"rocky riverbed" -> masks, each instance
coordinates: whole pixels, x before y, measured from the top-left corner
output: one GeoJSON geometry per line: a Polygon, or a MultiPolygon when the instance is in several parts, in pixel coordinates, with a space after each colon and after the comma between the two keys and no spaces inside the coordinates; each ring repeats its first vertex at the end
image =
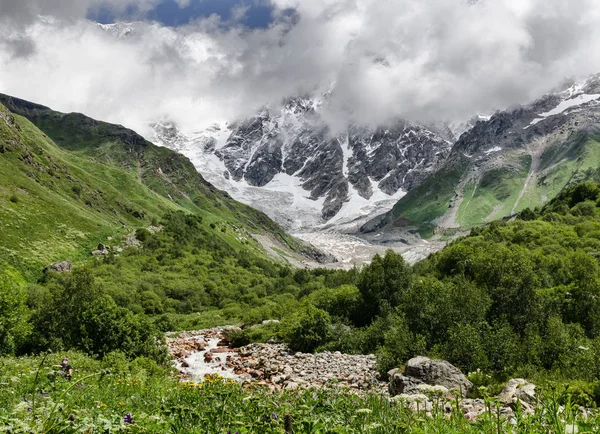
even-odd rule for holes
{"type": "MultiPolygon", "coordinates": [[[[515,410],[518,406],[525,413],[533,414],[539,407],[536,386],[523,379],[511,379],[489,408],[482,399],[470,399],[464,398],[474,386],[461,371],[446,361],[420,357],[412,358],[402,370],[394,369],[383,379],[377,374],[375,355],[349,355],[338,352],[327,352],[316,354],[293,353],[284,343],[254,344],[234,349],[226,336],[231,327],[223,327],[208,330],[185,332],[167,337],[168,349],[184,381],[202,382],[207,375],[218,375],[247,385],[256,384],[275,390],[293,390],[305,388],[331,386],[343,388],[355,393],[374,393],[384,396],[394,403],[430,415],[435,408],[449,414],[459,410],[466,419],[474,420],[489,411],[511,421],[515,420],[515,410]]],[[[589,410],[581,408],[581,416],[586,417],[589,410]]]]}
{"type": "Polygon", "coordinates": [[[239,348],[232,348],[226,337],[227,327],[193,332],[186,332],[167,338],[168,346],[182,377],[191,381],[202,381],[205,376],[215,374],[244,383],[259,383],[274,389],[290,389],[320,387],[329,384],[350,389],[355,391],[387,393],[387,382],[379,380],[374,355],[349,355],[338,352],[332,353],[307,354],[291,352],[285,344],[253,344],[239,348]]]}

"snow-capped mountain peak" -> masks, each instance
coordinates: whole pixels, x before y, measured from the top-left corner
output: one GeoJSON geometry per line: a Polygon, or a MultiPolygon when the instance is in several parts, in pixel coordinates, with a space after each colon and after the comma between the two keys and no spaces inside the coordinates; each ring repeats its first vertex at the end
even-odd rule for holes
{"type": "Polygon", "coordinates": [[[333,135],[320,114],[325,98],[300,97],[288,99],[278,106],[266,106],[253,117],[228,124],[222,123],[196,133],[183,133],[168,121],[153,125],[155,142],[182,152],[190,158],[205,177],[216,186],[227,191],[235,198],[262,210],[290,229],[297,230],[317,226],[355,224],[376,214],[387,211],[407,191],[418,183],[448,155],[453,142],[425,127],[402,121],[386,126],[371,128],[352,125],[346,131],[333,135]]]}

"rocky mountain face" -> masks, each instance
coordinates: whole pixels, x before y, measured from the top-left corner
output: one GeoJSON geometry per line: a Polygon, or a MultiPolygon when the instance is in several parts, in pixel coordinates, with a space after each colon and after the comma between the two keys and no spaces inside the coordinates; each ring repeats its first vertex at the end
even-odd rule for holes
{"type": "Polygon", "coordinates": [[[295,98],[287,101],[279,108],[266,107],[253,117],[229,124],[216,125],[206,130],[191,134],[184,134],[171,123],[154,124],[155,142],[183,153],[191,159],[199,170],[210,182],[227,191],[235,198],[263,210],[288,228],[299,229],[321,225],[350,223],[356,219],[386,211],[403,195],[417,185],[438,167],[449,155],[453,137],[451,131],[436,130],[398,120],[392,125],[373,128],[350,126],[342,132],[333,134],[322,115],[323,100],[312,98],[295,98]]]}
{"type": "Polygon", "coordinates": [[[600,163],[600,75],[596,75],[581,83],[572,84],[562,91],[546,95],[530,104],[513,110],[498,112],[488,120],[480,120],[454,144],[446,162],[440,168],[399,201],[392,211],[364,225],[362,230],[368,232],[379,231],[392,232],[398,229],[416,228],[423,234],[431,235],[435,231],[465,229],[514,214],[528,207],[533,208],[551,199],[567,184],[584,179],[598,179],[600,163]]]}

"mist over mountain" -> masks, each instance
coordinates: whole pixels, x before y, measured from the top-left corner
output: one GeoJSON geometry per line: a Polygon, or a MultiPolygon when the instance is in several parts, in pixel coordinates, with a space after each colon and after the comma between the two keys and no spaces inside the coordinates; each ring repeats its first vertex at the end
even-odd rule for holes
{"type": "Polygon", "coordinates": [[[146,18],[145,12],[157,7],[157,0],[134,0],[101,2],[118,18],[133,21],[129,38],[119,38],[86,19],[99,3],[93,0],[69,2],[2,0],[1,5],[0,58],[5,66],[0,73],[0,84],[4,92],[41,101],[65,111],[80,111],[108,121],[119,122],[149,135],[148,124],[164,118],[171,119],[184,130],[195,130],[218,121],[248,118],[266,104],[307,93],[323,93],[335,84],[328,110],[322,116],[334,131],[343,131],[350,125],[377,127],[399,118],[422,124],[437,122],[463,122],[478,113],[489,113],[533,100],[567,78],[584,78],[600,69],[600,60],[596,49],[600,36],[596,24],[600,8],[595,1],[548,2],[539,0],[513,1],[423,1],[273,0],[260,2],[272,11],[269,25],[257,28],[247,27],[245,2],[236,3],[229,15],[200,16],[184,25],[170,26],[146,18]],[[127,14],[128,8],[140,14],[127,14]]]}

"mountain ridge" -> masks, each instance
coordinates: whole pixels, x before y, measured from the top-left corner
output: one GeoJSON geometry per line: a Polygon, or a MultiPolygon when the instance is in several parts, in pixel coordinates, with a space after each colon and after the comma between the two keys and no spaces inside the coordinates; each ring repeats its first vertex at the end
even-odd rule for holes
{"type": "MultiPolygon", "coordinates": [[[[264,214],[236,201],[204,180],[187,158],[168,149],[154,145],[127,128],[94,120],[83,115],[58,113],[45,106],[0,94],[0,163],[3,173],[0,191],[0,215],[2,219],[0,262],[15,267],[34,279],[45,265],[57,260],[82,258],[108,237],[122,236],[136,227],[147,226],[169,211],[182,210],[196,214],[210,222],[265,235],[290,257],[301,253],[312,260],[327,260],[325,256],[310,246],[291,237],[264,214]]],[[[254,239],[249,246],[259,255],[273,254],[273,249],[266,249],[254,239]]],[[[223,242],[238,243],[233,236],[223,235],[223,242]]],[[[285,255],[279,255],[279,260],[286,260],[285,255]]]]}
{"type": "Polygon", "coordinates": [[[598,134],[600,123],[600,75],[596,75],[581,83],[572,85],[561,92],[548,94],[527,105],[494,114],[488,121],[479,121],[455,143],[446,161],[439,170],[399,201],[391,211],[365,224],[360,230],[367,233],[377,231],[392,232],[399,228],[417,228],[429,237],[435,232],[463,230],[514,214],[526,208],[539,207],[551,199],[568,184],[587,179],[595,179],[594,171],[600,164],[598,156],[598,134]]]}

